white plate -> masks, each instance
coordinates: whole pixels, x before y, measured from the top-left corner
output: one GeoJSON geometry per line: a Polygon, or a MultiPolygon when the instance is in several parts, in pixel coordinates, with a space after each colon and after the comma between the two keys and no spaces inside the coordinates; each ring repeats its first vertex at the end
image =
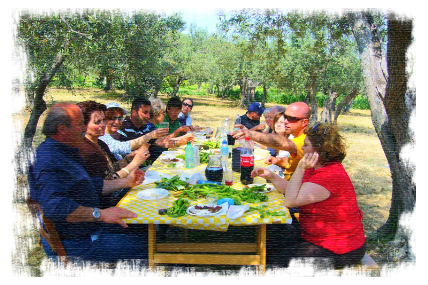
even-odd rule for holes
{"type": "Polygon", "coordinates": [[[250,188],[254,186],[260,186],[265,184],[265,191],[261,191],[260,193],[267,193],[275,190],[275,188],[272,184],[266,183],[254,183],[256,184],[252,184],[246,185],[250,188]]]}
{"type": "Polygon", "coordinates": [[[225,204],[220,205],[210,204],[197,204],[199,205],[192,206],[187,209],[186,213],[193,216],[206,217],[225,214],[224,213],[226,209],[227,210],[225,206],[224,207],[225,204]],[[208,209],[201,210],[195,209],[195,206],[211,206],[213,207],[218,206],[222,208],[217,212],[213,213],[208,210],[208,209]]]}
{"type": "Polygon", "coordinates": [[[170,177],[171,179],[170,175],[163,173],[151,170],[148,170],[145,174],[144,180],[142,184],[144,185],[147,184],[153,183],[157,181],[159,181],[164,177],[169,179],[170,177]]]}
{"type": "Polygon", "coordinates": [[[179,163],[183,163],[184,161],[183,159],[179,158],[171,158],[173,159],[178,161],[171,161],[171,159],[170,157],[164,158],[166,157],[161,157],[159,158],[160,162],[161,162],[165,164],[179,163]]]}
{"type": "Polygon", "coordinates": [[[139,199],[148,200],[155,200],[163,198],[168,196],[170,192],[165,189],[159,188],[150,188],[152,189],[147,189],[139,192],[138,191],[137,196],[139,199]]]}
{"type": "Polygon", "coordinates": [[[177,151],[163,151],[162,154],[168,156],[175,156],[181,154],[181,152],[177,151]]]}

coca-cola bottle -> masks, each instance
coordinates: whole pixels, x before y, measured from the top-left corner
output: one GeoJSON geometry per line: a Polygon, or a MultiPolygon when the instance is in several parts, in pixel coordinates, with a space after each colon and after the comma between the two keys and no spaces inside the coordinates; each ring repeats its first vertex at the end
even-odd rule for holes
{"type": "Polygon", "coordinates": [[[251,146],[249,137],[245,137],[244,147],[241,150],[240,162],[241,170],[241,174],[240,179],[241,183],[245,185],[252,184],[253,182],[253,178],[251,178],[251,172],[253,171],[254,167],[254,158],[253,151],[251,146]]]}

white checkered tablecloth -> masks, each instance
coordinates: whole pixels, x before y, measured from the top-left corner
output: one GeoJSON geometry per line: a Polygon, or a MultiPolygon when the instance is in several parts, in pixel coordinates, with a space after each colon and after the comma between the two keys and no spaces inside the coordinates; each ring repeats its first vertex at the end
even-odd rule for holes
{"type": "MultiPolygon", "coordinates": [[[[167,199],[155,200],[142,200],[137,197],[137,192],[147,189],[156,188],[156,183],[141,185],[134,188],[119,202],[117,206],[131,211],[139,215],[137,218],[123,220],[129,224],[171,224],[190,229],[198,229],[218,231],[227,231],[229,225],[240,226],[281,223],[291,223],[291,217],[289,211],[282,203],[283,199],[283,195],[276,190],[268,193],[268,201],[263,203],[253,204],[251,206],[267,205],[266,211],[284,211],[288,214],[284,216],[260,218],[259,211],[246,212],[242,217],[233,220],[226,218],[226,215],[206,217],[200,217],[188,215],[177,218],[172,218],[166,215],[158,215],[158,208],[165,208],[165,202],[159,202],[167,199]]],[[[178,168],[169,168],[158,159],[149,170],[151,170],[167,174],[172,177],[174,175],[181,175],[183,171],[189,173],[200,172],[204,178],[205,164],[192,169],[178,168]]],[[[240,173],[234,172],[234,181],[233,188],[240,190],[243,186],[240,182],[240,173]]],[[[188,199],[192,206],[198,203],[206,203],[205,199],[193,200],[188,199]]],[[[176,197],[169,195],[167,207],[171,206],[176,197]]],[[[256,177],[253,183],[265,183],[264,178],[256,177]]],[[[256,161],[256,165],[262,166],[263,161],[256,161]]]]}

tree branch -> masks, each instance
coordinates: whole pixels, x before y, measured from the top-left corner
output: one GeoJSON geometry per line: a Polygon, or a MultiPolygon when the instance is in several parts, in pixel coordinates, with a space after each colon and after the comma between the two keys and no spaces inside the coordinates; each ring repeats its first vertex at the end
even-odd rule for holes
{"type": "Polygon", "coordinates": [[[69,24],[62,16],[63,15],[60,15],[60,19],[67,25],[71,32],[84,36],[89,36],[92,34],[87,34],[80,32],[74,30],[69,24]]]}

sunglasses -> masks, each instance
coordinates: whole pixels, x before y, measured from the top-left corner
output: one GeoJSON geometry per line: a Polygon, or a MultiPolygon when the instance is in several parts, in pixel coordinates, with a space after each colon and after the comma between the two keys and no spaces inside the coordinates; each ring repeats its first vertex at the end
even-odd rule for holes
{"type": "Polygon", "coordinates": [[[304,119],[306,118],[301,118],[290,116],[283,114],[285,115],[283,115],[286,120],[291,123],[293,123],[303,119],[304,119]]]}
{"type": "Polygon", "coordinates": [[[116,121],[117,120],[121,122],[122,121],[124,120],[124,117],[122,116],[118,117],[113,117],[109,120],[116,121]]]}
{"type": "MultiPolygon", "coordinates": [[[[318,133],[318,128],[320,124],[321,123],[318,123],[312,127],[311,130],[313,133],[318,133]]],[[[327,126],[324,131],[323,134],[325,136],[327,132],[327,131],[329,128],[329,126],[327,126]]]]}
{"type": "Polygon", "coordinates": [[[182,105],[190,108],[191,110],[193,107],[194,106],[186,103],[182,103],[182,105]]]}

